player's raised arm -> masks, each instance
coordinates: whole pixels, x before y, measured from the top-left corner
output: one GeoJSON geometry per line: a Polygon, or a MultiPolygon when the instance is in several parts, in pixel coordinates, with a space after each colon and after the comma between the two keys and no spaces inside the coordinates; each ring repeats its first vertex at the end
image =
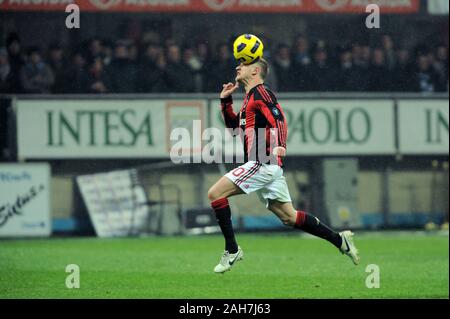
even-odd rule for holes
{"type": "Polygon", "coordinates": [[[227,84],[223,84],[223,88],[221,93],[220,94],[220,98],[223,99],[230,97],[239,86],[239,84],[237,83],[234,84],[230,82],[227,84]]]}
{"type": "Polygon", "coordinates": [[[230,83],[224,85],[221,93],[220,94],[222,113],[224,118],[225,126],[228,128],[235,129],[239,127],[239,119],[237,114],[233,110],[232,93],[239,87],[238,83],[234,84],[230,82],[230,83]]]}

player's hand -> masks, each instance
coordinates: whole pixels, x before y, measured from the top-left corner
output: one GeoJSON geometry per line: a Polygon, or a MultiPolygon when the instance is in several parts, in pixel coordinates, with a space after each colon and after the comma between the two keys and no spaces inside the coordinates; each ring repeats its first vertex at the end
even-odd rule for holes
{"type": "Polygon", "coordinates": [[[220,97],[221,99],[226,98],[232,95],[235,90],[239,87],[239,84],[237,83],[234,84],[230,82],[227,84],[223,84],[223,88],[221,94],[220,92],[220,97]]]}

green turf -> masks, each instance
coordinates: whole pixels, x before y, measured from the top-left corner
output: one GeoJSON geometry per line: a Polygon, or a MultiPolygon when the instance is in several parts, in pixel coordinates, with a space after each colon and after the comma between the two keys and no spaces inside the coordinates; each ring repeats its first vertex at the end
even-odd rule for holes
{"type": "Polygon", "coordinates": [[[180,237],[133,239],[102,239],[90,238],[31,240],[8,240],[0,242],[0,298],[449,298],[449,240],[447,235],[418,234],[396,235],[387,233],[379,235],[372,234],[356,236],[354,240],[361,252],[361,264],[355,267],[349,259],[323,240],[309,238],[295,233],[290,235],[270,234],[239,234],[238,239],[245,253],[245,259],[237,264],[231,271],[223,275],[214,274],[212,270],[218,261],[223,244],[220,236],[180,237]],[[65,267],[69,264],[77,264],[80,268],[81,289],[68,289],[65,285],[66,274],[65,267]],[[377,289],[368,289],[365,284],[367,275],[365,271],[368,264],[377,264],[380,268],[381,286],[377,289]]]}

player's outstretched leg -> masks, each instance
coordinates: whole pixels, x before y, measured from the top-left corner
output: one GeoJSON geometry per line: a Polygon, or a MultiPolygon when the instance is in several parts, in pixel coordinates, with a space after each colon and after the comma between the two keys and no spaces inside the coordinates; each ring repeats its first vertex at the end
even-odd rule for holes
{"type": "Polygon", "coordinates": [[[225,240],[225,250],[218,265],[213,269],[217,273],[223,273],[231,269],[231,268],[235,263],[243,258],[243,251],[238,245],[236,241],[231,218],[231,212],[227,197],[242,193],[242,191],[229,180],[223,176],[214,186],[212,186],[208,193],[208,197],[211,202],[211,206],[215,212],[216,218],[225,240]]]}
{"type": "Polygon", "coordinates": [[[356,266],[359,262],[358,251],[355,246],[353,240],[353,233],[350,231],[345,231],[338,233],[320,221],[318,218],[303,211],[296,211],[290,202],[286,203],[283,203],[275,201],[271,201],[268,208],[279,217],[285,225],[300,229],[315,236],[322,238],[328,241],[338,248],[342,254],[348,255],[356,266]]]}

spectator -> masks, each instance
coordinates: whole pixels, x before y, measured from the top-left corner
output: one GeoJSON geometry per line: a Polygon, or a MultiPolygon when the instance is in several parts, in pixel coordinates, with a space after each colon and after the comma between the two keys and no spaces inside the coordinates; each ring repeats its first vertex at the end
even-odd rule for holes
{"type": "Polygon", "coordinates": [[[107,93],[110,91],[111,83],[110,79],[108,75],[104,70],[103,62],[101,57],[97,57],[91,65],[89,69],[87,84],[89,93],[107,93]]]}
{"type": "Polygon", "coordinates": [[[418,92],[427,93],[436,92],[439,80],[439,76],[434,70],[431,63],[430,59],[427,55],[423,53],[419,53],[417,57],[416,62],[415,71],[413,75],[413,83],[412,83],[414,91],[418,92]]]}
{"type": "Polygon", "coordinates": [[[64,78],[66,70],[66,63],[63,58],[63,51],[59,44],[52,44],[49,49],[49,55],[48,64],[54,76],[54,83],[50,92],[59,94],[64,92],[65,79],[64,78]]]}
{"type": "Polygon", "coordinates": [[[79,94],[88,92],[88,75],[85,69],[86,60],[80,52],[75,52],[72,57],[70,65],[67,70],[64,76],[65,80],[64,91],[66,93],[79,94]]]}
{"type": "Polygon", "coordinates": [[[208,65],[211,61],[210,53],[210,49],[207,43],[208,42],[199,42],[197,45],[196,49],[197,51],[197,55],[199,59],[204,66],[208,65]]]}
{"type": "Polygon", "coordinates": [[[291,91],[307,91],[310,84],[310,75],[309,68],[311,64],[311,60],[309,50],[309,43],[306,37],[300,36],[296,38],[294,47],[293,60],[294,64],[292,74],[293,79],[295,79],[291,91]]]}
{"type": "Polygon", "coordinates": [[[175,44],[170,44],[167,48],[167,65],[166,69],[169,88],[172,92],[184,93],[193,92],[194,90],[194,77],[192,72],[188,65],[183,61],[181,59],[181,51],[179,46],[175,44]]]}
{"type": "Polygon", "coordinates": [[[200,73],[202,78],[202,92],[204,92],[208,91],[209,83],[208,73],[210,68],[212,67],[212,62],[210,52],[210,48],[207,42],[208,41],[200,41],[199,43],[198,41],[196,48],[197,56],[202,66],[200,73]]]}
{"type": "Polygon", "coordinates": [[[301,66],[302,67],[310,65],[311,61],[311,60],[309,52],[309,42],[307,38],[303,36],[298,36],[295,42],[294,55],[294,62],[297,66],[301,66]]]}
{"type": "Polygon", "coordinates": [[[159,45],[154,43],[150,43],[147,47],[145,54],[139,68],[138,74],[138,78],[137,87],[139,92],[149,93],[156,92],[168,92],[169,90],[167,82],[167,76],[165,71],[166,67],[166,61],[164,56],[162,47],[159,45]]]}
{"type": "Polygon", "coordinates": [[[272,89],[270,90],[277,91],[278,91],[278,84],[276,75],[274,69],[273,64],[269,61],[267,61],[268,65],[268,72],[267,74],[264,82],[266,86],[267,86],[272,89]]]}
{"type": "Polygon", "coordinates": [[[114,57],[111,63],[105,71],[109,76],[111,83],[109,88],[112,93],[132,93],[136,92],[137,75],[136,65],[131,61],[129,49],[123,41],[118,41],[115,47],[114,52],[114,57]]]}
{"type": "Polygon", "coordinates": [[[289,46],[282,44],[278,46],[277,50],[273,64],[274,69],[277,79],[279,92],[288,92],[295,91],[297,86],[296,84],[300,81],[301,74],[300,76],[301,71],[296,69],[293,62],[291,58],[291,52],[289,46]]]}
{"type": "Polygon", "coordinates": [[[50,69],[46,63],[42,61],[40,50],[36,47],[32,47],[29,51],[29,60],[21,70],[21,74],[20,76],[23,89],[25,93],[50,93],[50,90],[54,82],[54,77],[50,69]]]}
{"type": "Polygon", "coordinates": [[[327,51],[323,48],[320,47],[315,50],[313,63],[309,69],[309,84],[306,89],[308,91],[325,91],[329,90],[333,85],[333,75],[330,71],[331,67],[328,59],[328,55],[327,51]]]}
{"type": "Polygon", "coordinates": [[[9,61],[8,54],[6,48],[2,47],[0,49],[0,93],[12,93],[13,75],[9,61]]]}
{"type": "Polygon", "coordinates": [[[109,41],[104,41],[103,43],[101,57],[102,55],[103,60],[103,64],[105,67],[109,66],[113,59],[113,44],[109,41]]]}
{"type": "Polygon", "coordinates": [[[369,79],[370,79],[368,87],[369,91],[378,92],[384,92],[392,90],[392,81],[389,70],[386,64],[385,57],[385,52],[382,48],[378,48],[373,51],[373,60],[371,65],[369,69],[369,79]]]}
{"type": "Polygon", "coordinates": [[[397,92],[409,92],[413,91],[411,79],[412,77],[412,68],[411,64],[409,51],[403,48],[396,51],[396,58],[397,62],[395,67],[392,73],[392,81],[391,90],[397,92]]]}
{"type": "Polygon", "coordinates": [[[361,46],[361,55],[359,60],[357,64],[355,64],[363,70],[368,70],[370,66],[371,62],[372,54],[372,50],[370,46],[367,44],[365,44],[361,46]]]}
{"type": "Polygon", "coordinates": [[[167,52],[169,48],[169,47],[173,45],[174,45],[178,46],[177,42],[174,38],[168,37],[169,38],[165,38],[164,43],[164,47],[167,52]]]}
{"type": "Polygon", "coordinates": [[[353,64],[364,72],[368,72],[368,70],[371,65],[372,51],[369,45],[365,44],[356,43],[352,45],[352,50],[353,64]]]}
{"type": "Polygon", "coordinates": [[[103,48],[102,46],[102,42],[99,38],[94,38],[89,41],[88,47],[88,51],[86,57],[87,62],[88,64],[92,64],[96,58],[101,57],[103,48]]]}
{"type": "Polygon", "coordinates": [[[441,92],[445,92],[448,91],[449,72],[448,57],[448,48],[444,45],[439,45],[436,49],[436,57],[434,61],[433,62],[433,66],[437,73],[439,77],[439,81],[437,89],[437,91],[441,92]]]}
{"type": "Polygon", "coordinates": [[[359,68],[353,64],[353,60],[352,53],[351,49],[347,48],[343,48],[340,52],[339,57],[339,64],[337,68],[333,72],[334,82],[330,89],[332,91],[334,90],[347,92],[356,91],[360,91],[367,90],[367,75],[359,68]]]}
{"type": "Polygon", "coordinates": [[[8,37],[6,43],[7,48],[9,57],[9,62],[13,72],[20,72],[21,67],[25,64],[25,61],[22,55],[21,47],[21,43],[19,37],[16,33],[11,33],[8,37]]]}
{"type": "Polygon", "coordinates": [[[217,56],[208,69],[206,73],[207,82],[206,84],[207,92],[217,92],[221,90],[223,83],[234,82],[236,75],[235,69],[237,64],[232,57],[230,51],[229,45],[225,43],[222,43],[217,46],[217,56]]]}
{"type": "Polygon", "coordinates": [[[356,42],[352,44],[352,52],[353,64],[356,66],[361,66],[364,62],[362,58],[362,48],[360,44],[356,42]]]}
{"type": "Polygon", "coordinates": [[[390,70],[390,71],[394,69],[396,64],[396,56],[394,48],[394,43],[391,36],[389,35],[383,35],[381,40],[384,53],[385,64],[388,70],[390,70]]]}
{"type": "Polygon", "coordinates": [[[202,72],[203,64],[200,59],[199,59],[195,53],[194,49],[188,46],[184,48],[183,53],[183,63],[189,67],[191,74],[192,72],[194,83],[194,92],[202,92],[203,90],[203,76],[202,72]]]}
{"type": "Polygon", "coordinates": [[[10,78],[9,89],[11,93],[18,93],[22,92],[22,86],[20,78],[20,72],[22,68],[25,63],[25,61],[22,55],[21,44],[19,37],[16,33],[10,33],[6,41],[6,46],[8,54],[8,59],[11,71],[13,75],[11,79],[10,78]]]}

